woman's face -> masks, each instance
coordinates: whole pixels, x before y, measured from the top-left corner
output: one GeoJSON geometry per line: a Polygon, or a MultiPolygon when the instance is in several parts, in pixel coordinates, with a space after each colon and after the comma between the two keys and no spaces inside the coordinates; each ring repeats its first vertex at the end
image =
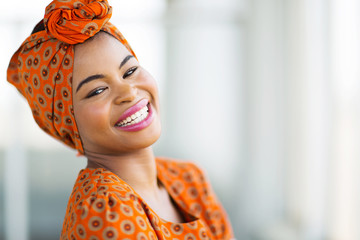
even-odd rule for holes
{"type": "Polygon", "coordinates": [[[159,137],[161,132],[158,95],[156,83],[152,76],[143,68],[139,64],[122,43],[108,34],[100,32],[92,39],[82,44],[76,45],[75,49],[73,79],[72,88],[74,111],[77,126],[82,140],[85,153],[88,152],[114,155],[138,150],[152,145],[159,137]]]}

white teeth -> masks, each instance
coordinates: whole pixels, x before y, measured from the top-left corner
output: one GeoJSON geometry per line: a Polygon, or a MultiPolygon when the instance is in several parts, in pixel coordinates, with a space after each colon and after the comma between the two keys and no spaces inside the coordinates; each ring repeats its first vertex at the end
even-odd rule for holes
{"type": "Polygon", "coordinates": [[[142,109],[128,117],[117,124],[116,126],[121,127],[132,125],[140,122],[145,119],[148,115],[148,107],[146,106],[142,108],[142,109]]]}

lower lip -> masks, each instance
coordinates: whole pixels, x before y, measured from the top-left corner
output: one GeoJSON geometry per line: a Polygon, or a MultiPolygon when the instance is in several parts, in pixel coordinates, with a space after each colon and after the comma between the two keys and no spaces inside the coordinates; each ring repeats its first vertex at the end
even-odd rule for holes
{"type": "Polygon", "coordinates": [[[121,127],[115,127],[124,131],[135,132],[135,131],[139,131],[149,126],[152,122],[153,118],[153,114],[152,109],[150,103],[148,105],[148,114],[146,118],[140,122],[132,125],[121,127]]]}

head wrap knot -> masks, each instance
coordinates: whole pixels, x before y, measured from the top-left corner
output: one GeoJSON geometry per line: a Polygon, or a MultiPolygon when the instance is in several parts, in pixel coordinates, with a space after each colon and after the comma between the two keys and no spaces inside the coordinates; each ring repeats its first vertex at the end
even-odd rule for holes
{"type": "Polygon", "coordinates": [[[68,0],[55,0],[47,6],[44,19],[44,23],[48,33],[59,40],[71,44],[81,43],[98,32],[108,21],[111,17],[112,13],[112,9],[106,0],[97,0],[99,1],[89,0],[74,1],[68,0]]]}
{"type": "Polygon", "coordinates": [[[129,51],[132,55],[136,57],[134,53],[126,40],[118,29],[108,21],[111,16],[111,9],[106,0],[100,0],[96,1],[88,0],[54,0],[46,9],[44,21],[41,21],[30,36],[25,40],[11,58],[7,72],[7,80],[16,87],[19,91],[26,99],[32,111],[33,116],[36,122],[45,132],[69,146],[84,154],[84,150],[75,120],[72,98],[72,80],[74,57],[74,48],[77,43],[83,42],[100,31],[107,32],[121,42],[129,51]]]}

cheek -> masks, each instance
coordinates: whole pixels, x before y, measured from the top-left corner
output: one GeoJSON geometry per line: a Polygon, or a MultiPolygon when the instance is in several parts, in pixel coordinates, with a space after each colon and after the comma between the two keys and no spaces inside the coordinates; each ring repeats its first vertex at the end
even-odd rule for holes
{"type": "Polygon", "coordinates": [[[143,85],[146,90],[152,94],[156,101],[158,101],[158,91],[157,82],[155,80],[148,72],[144,71],[141,76],[141,85],[143,85]]]}
{"type": "Polygon", "coordinates": [[[76,119],[77,119],[80,130],[85,128],[87,132],[99,132],[99,130],[103,130],[104,128],[109,126],[110,122],[109,115],[109,109],[106,105],[96,103],[98,104],[88,104],[83,106],[79,106],[73,110],[75,110],[76,119]]]}

